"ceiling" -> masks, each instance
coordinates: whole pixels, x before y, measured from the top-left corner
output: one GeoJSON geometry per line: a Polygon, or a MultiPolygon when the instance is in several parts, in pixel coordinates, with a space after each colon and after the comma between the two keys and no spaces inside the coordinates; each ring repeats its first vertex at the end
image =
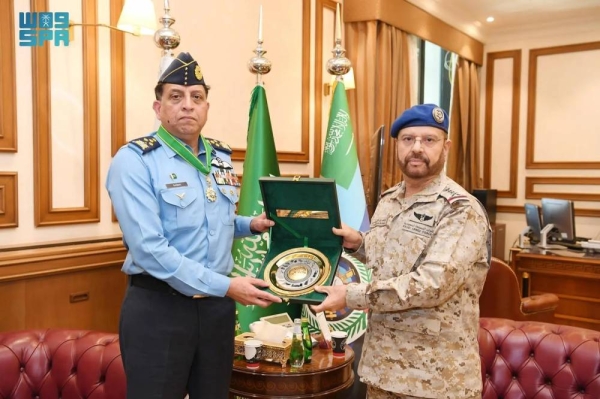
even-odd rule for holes
{"type": "Polygon", "coordinates": [[[409,2],[473,37],[485,43],[495,36],[522,30],[546,28],[550,29],[567,25],[600,24],[600,0],[406,0],[409,2]],[[486,22],[486,17],[493,16],[496,20],[490,23],[486,22]]]}

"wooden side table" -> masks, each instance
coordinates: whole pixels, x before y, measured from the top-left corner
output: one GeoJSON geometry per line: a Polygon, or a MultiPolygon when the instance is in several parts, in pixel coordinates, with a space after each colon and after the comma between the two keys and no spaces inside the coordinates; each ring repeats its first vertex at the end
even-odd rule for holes
{"type": "Polygon", "coordinates": [[[345,391],[353,385],[355,376],[352,367],[354,356],[353,350],[347,345],[345,357],[341,358],[334,357],[331,350],[324,350],[317,348],[313,348],[313,354],[311,363],[297,369],[293,369],[288,365],[284,367],[277,363],[261,362],[258,369],[247,369],[245,360],[234,360],[232,378],[230,386],[230,398],[246,399],[251,398],[308,398],[337,399],[347,398],[345,391]]]}

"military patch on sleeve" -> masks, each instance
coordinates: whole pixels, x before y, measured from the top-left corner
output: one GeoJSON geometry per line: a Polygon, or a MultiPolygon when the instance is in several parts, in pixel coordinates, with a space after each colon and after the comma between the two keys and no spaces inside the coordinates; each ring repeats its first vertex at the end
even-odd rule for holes
{"type": "Polygon", "coordinates": [[[469,197],[463,193],[457,192],[448,187],[445,187],[443,191],[439,195],[447,200],[449,204],[452,204],[458,201],[468,201],[469,197]]]}
{"type": "Polygon", "coordinates": [[[162,145],[155,137],[151,136],[147,136],[145,137],[138,138],[129,142],[129,144],[134,146],[141,150],[143,155],[158,148],[162,145]]]}
{"type": "Polygon", "coordinates": [[[219,150],[227,153],[231,155],[232,151],[231,147],[227,144],[219,140],[210,138],[206,138],[206,139],[210,144],[211,146],[217,150],[219,150]]]}

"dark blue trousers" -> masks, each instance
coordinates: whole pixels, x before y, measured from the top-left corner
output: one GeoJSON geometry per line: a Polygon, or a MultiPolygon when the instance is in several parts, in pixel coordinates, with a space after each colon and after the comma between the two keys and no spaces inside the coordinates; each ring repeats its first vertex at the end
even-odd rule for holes
{"type": "Polygon", "coordinates": [[[119,337],[122,355],[127,381],[127,399],[180,399],[189,393],[190,399],[227,399],[232,369],[234,351],[235,317],[235,303],[230,297],[193,299],[169,293],[155,291],[135,286],[129,286],[121,309],[119,337]]]}

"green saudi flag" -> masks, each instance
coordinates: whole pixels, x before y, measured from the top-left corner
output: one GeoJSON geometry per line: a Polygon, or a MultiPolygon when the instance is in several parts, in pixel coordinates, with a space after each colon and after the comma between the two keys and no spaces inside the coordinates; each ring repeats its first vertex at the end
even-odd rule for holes
{"type": "MultiPolygon", "coordinates": [[[[246,157],[243,166],[243,174],[240,198],[238,206],[238,214],[248,216],[257,216],[263,212],[263,205],[259,182],[260,177],[280,175],[265,89],[262,85],[257,85],[252,92],[249,116],[246,157]]],[[[232,251],[234,266],[231,277],[244,276],[256,277],[268,248],[269,232],[236,240],[234,240],[232,251]]],[[[255,306],[245,306],[237,304],[240,324],[243,331],[249,331],[249,324],[266,315],[288,312],[291,308],[285,302],[281,304],[273,304],[266,308],[255,306]]]]}
{"type": "Polygon", "coordinates": [[[321,173],[322,177],[328,177],[335,178],[337,184],[346,189],[350,187],[356,171],[358,167],[358,159],[353,141],[354,139],[352,125],[350,118],[348,103],[343,82],[336,82],[330,109],[327,133],[322,162],[321,173]]]}

